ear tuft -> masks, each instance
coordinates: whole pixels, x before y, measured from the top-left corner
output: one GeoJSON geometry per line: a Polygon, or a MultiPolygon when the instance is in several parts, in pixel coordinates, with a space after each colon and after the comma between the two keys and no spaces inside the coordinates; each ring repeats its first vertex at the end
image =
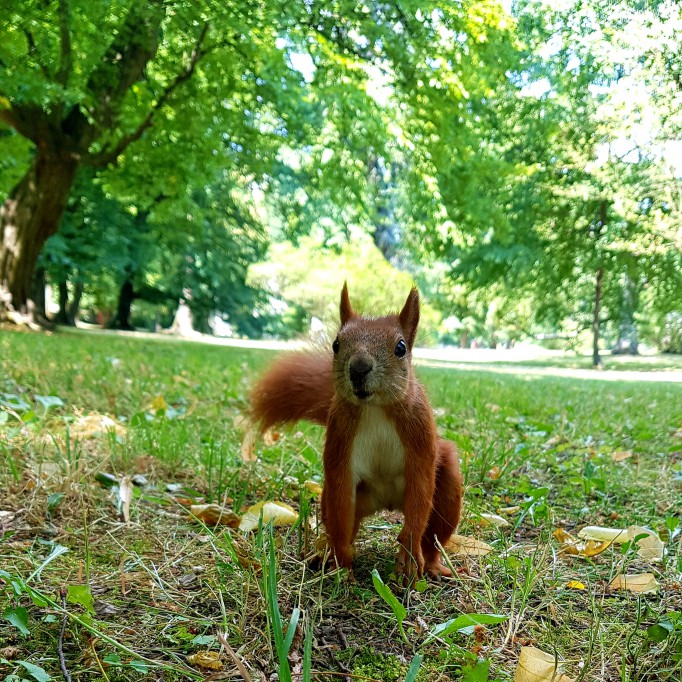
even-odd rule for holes
{"type": "Polygon", "coordinates": [[[355,313],[352,308],[349,297],[347,284],[345,281],[344,284],[341,295],[340,308],[340,314],[341,326],[345,325],[351,318],[355,317],[355,313]]]}
{"type": "Polygon", "coordinates": [[[405,339],[409,348],[412,348],[415,340],[420,314],[420,309],[419,294],[417,288],[413,287],[408,296],[405,304],[399,315],[399,321],[405,335],[405,339]]]}

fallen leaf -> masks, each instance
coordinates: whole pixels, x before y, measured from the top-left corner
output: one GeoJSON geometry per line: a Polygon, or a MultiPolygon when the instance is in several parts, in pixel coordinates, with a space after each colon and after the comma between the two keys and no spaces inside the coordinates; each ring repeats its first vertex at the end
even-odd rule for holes
{"type": "Polygon", "coordinates": [[[491,480],[496,480],[500,478],[502,472],[498,466],[493,466],[488,472],[487,474],[488,478],[493,479],[491,480]]]}
{"type": "Polygon", "coordinates": [[[274,526],[282,526],[293,525],[299,518],[298,514],[291,506],[279,501],[264,501],[256,504],[249,508],[244,514],[239,525],[239,529],[243,531],[251,531],[258,527],[261,514],[263,519],[263,525],[272,521],[274,526]]]}
{"type": "Polygon", "coordinates": [[[242,441],[241,450],[241,457],[243,462],[251,462],[256,460],[255,449],[256,436],[257,434],[255,428],[250,428],[245,433],[242,441]]]}
{"type": "Polygon", "coordinates": [[[119,482],[118,492],[119,498],[119,508],[123,517],[124,522],[127,523],[130,521],[130,505],[133,495],[133,488],[131,478],[130,476],[123,476],[119,482]]]}
{"type": "Polygon", "coordinates": [[[649,593],[657,591],[658,587],[658,582],[653,573],[645,573],[641,574],[618,574],[609,585],[609,590],[625,590],[636,593],[641,594],[649,593]]]}
{"type": "Polygon", "coordinates": [[[200,520],[207,525],[226,525],[233,528],[238,528],[241,519],[238,514],[228,508],[223,507],[217,504],[213,503],[212,504],[190,505],[189,510],[191,515],[200,520]]]}
{"type": "Polygon", "coordinates": [[[560,673],[555,657],[531,646],[526,646],[521,648],[519,659],[515,673],[514,682],[573,682],[572,678],[560,673]]]}
{"type": "Polygon", "coordinates": [[[222,670],[223,665],[218,652],[212,651],[199,651],[187,657],[188,662],[193,666],[210,670],[222,670]]]}
{"type": "Polygon", "coordinates": [[[70,428],[70,434],[72,438],[76,438],[83,439],[92,438],[112,432],[117,436],[123,438],[126,434],[126,429],[108,416],[97,413],[92,413],[85,416],[79,417],[70,428]]]}
{"type": "Polygon", "coordinates": [[[586,589],[585,584],[579,581],[570,581],[565,585],[569,589],[584,590],[586,589]]]}
{"type": "Polygon", "coordinates": [[[639,536],[647,536],[637,540],[638,554],[640,557],[648,561],[661,561],[664,554],[664,545],[656,532],[651,529],[645,527],[632,525],[626,529],[615,529],[606,527],[594,526],[588,526],[582,529],[578,534],[579,537],[586,540],[599,540],[613,542],[619,544],[632,541],[639,536]]]}
{"type": "Polygon", "coordinates": [[[168,404],[163,395],[159,395],[153,399],[148,406],[147,410],[148,409],[155,412],[163,411],[164,412],[169,408],[168,404]]]}
{"type": "Polygon", "coordinates": [[[563,529],[560,528],[554,531],[553,536],[561,545],[561,551],[572,556],[591,557],[599,554],[609,547],[612,543],[610,540],[602,542],[590,540],[581,540],[574,537],[569,533],[563,529]]]}
{"type": "Polygon", "coordinates": [[[310,480],[304,481],[304,488],[314,496],[319,496],[322,492],[322,486],[317,482],[310,480]]]}
{"type": "Polygon", "coordinates": [[[263,441],[266,446],[272,446],[280,437],[280,433],[276,432],[271,429],[269,429],[263,433],[263,441]]]}
{"type": "Polygon", "coordinates": [[[619,462],[624,461],[632,457],[633,457],[633,453],[629,451],[616,451],[611,454],[611,458],[613,462],[619,462]]]}
{"type": "Polygon", "coordinates": [[[498,510],[500,514],[505,514],[509,515],[514,514],[520,511],[521,507],[517,505],[517,506],[504,507],[499,509],[498,510]]]}
{"type": "Polygon", "coordinates": [[[455,555],[466,556],[483,556],[488,554],[493,551],[492,547],[486,543],[471,537],[454,534],[445,545],[446,551],[455,555]]]}
{"type": "Polygon", "coordinates": [[[496,527],[501,528],[510,526],[509,522],[501,516],[494,514],[481,513],[480,515],[481,521],[483,525],[492,525],[496,527]]]}

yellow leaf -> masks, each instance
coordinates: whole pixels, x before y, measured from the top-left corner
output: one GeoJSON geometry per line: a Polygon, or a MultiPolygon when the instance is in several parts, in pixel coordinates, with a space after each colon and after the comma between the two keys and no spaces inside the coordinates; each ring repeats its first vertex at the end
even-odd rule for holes
{"type": "Polygon", "coordinates": [[[228,508],[225,508],[217,504],[213,503],[211,504],[191,505],[189,508],[190,514],[200,520],[207,525],[228,525],[229,527],[238,528],[241,519],[235,512],[228,508]]]}
{"type": "Polygon", "coordinates": [[[155,412],[161,411],[165,412],[168,408],[168,405],[163,395],[159,395],[151,401],[151,402],[147,408],[155,412]]]}
{"type": "Polygon", "coordinates": [[[483,556],[488,554],[493,551],[492,547],[486,543],[473,538],[455,534],[449,540],[444,548],[451,554],[463,556],[483,556]]]}
{"type": "Polygon", "coordinates": [[[511,526],[509,522],[501,516],[494,514],[481,513],[480,515],[481,521],[483,525],[492,525],[499,528],[511,526]]]}
{"type": "Polygon", "coordinates": [[[573,682],[572,678],[567,677],[559,672],[559,667],[554,656],[546,653],[535,647],[522,647],[514,678],[514,682],[573,682]]]}
{"type": "Polygon", "coordinates": [[[628,541],[628,531],[625,529],[619,529],[597,526],[586,526],[578,532],[578,537],[584,540],[604,541],[613,542],[617,544],[621,544],[628,541]]]}
{"type": "Polygon", "coordinates": [[[505,514],[509,515],[514,514],[520,511],[521,507],[517,505],[518,506],[513,506],[501,508],[498,510],[501,514],[505,514]]]}
{"type": "Polygon", "coordinates": [[[584,584],[582,582],[578,581],[569,581],[566,586],[568,589],[585,590],[586,588],[584,584]]]}
{"type": "Polygon", "coordinates": [[[561,543],[561,551],[572,556],[591,557],[596,556],[610,546],[611,541],[598,542],[591,540],[579,540],[563,529],[560,528],[554,531],[553,535],[557,541],[561,543]]]}
{"type": "Polygon", "coordinates": [[[275,526],[280,526],[293,525],[298,519],[298,514],[291,506],[279,501],[264,501],[256,504],[249,508],[244,514],[239,525],[240,530],[245,531],[250,531],[256,529],[259,524],[259,519],[262,512],[263,522],[264,525],[272,520],[275,526]]]}
{"type": "Polygon", "coordinates": [[[255,450],[256,434],[257,436],[255,429],[251,428],[245,432],[242,442],[241,449],[241,457],[244,462],[251,462],[256,460],[255,450]]]}
{"type": "Polygon", "coordinates": [[[613,462],[619,462],[624,461],[632,457],[633,453],[629,451],[616,451],[611,454],[611,458],[613,462]]]}
{"type": "Polygon", "coordinates": [[[222,670],[223,666],[221,659],[220,661],[219,653],[214,651],[199,651],[187,657],[188,662],[193,666],[210,670],[222,670]]]}
{"type": "Polygon", "coordinates": [[[304,481],[304,486],[306,490],[316,497],[322,494],[322,486],[317,482],[310,480],[304,481]]]}
{"type": "Polygon", "coordinates": [[[126,429],[108,416],[97,413],[92,413],[88,415],[79,417],[76,421],[70,428],[70,434],[72,438],[84,439],[91,438],[113,432],[118,436],[122,438],[126,436],[126,429]]]}
{"type": "Polygon", "coordinates": [[[656,592],[658,588],[658,582],[652,573],[645,573],[641,574],[618,574],[609,585],[609,589],[614,590],[625,590],[640,594],[656,592]]]}
{"type": "Polygon", "coordinates": [[[655,531],[645,527],[633,525],[626,529],[614,529],[606,527],[594,526],[588,526],[582,529],[577,535],[584,540],[597,540],[613,542],[619,544],[632,541],[639,536],[645,535],[647,537],[641,538],[637,541],[638,555],[642,558],[648,561],[658,561],[662,560],[664,552],[664,545],[655,531]]]}

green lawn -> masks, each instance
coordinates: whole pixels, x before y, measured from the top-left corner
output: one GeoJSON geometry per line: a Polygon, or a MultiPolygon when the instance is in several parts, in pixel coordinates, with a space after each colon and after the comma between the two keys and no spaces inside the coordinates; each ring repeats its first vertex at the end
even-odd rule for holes
{"type": "MultiPolygon", "coordinates": [[[[584,680],[679,680],[682,669],[682,483],[682,385],[515,376],[419,367],[443,433],[459,445],[467,484],[462,532],[493,547],[486,556],[452,556],[456,579],[405,590],[390,577],[401,516],[386,513],[367,524],[361,534],[353,583],[345,573],[312,569],[303,558],[314,547],[318,504],[302,483],[321,479],[322,429],[303,424],[257,446],[258,462],[243,463],[238,419],[250,384],[274,354],[168,340],[154,341],[99,335],[0,333],[0,577],[0,674],[40,680],[31,663],[60,680],[59,643],[63,621],[63,663],[75,680],[201,679],[213,672],[188,657],[199,652],[221,653],[221,632],[253,680],[270,680],[280,661],[273,625],[301,610],[287,659],[294,679],[301,680],[307,642],[311,647],[313,680],[403,680],[416,654],[423,657],[417,680],[512,680],[521,646],[534,645],[564,661],[569,678],[584,680]],[[190,519],[182,504],[200,499],[240,510],[260,500],[283,500],[301,512],[302,524],[246,534],[226,527],[206,527],[190,519]],[[655,563],[640,558],[637,544],[613,545],[594,558],[565,556],[552,534],[559,526],[574,534],[587,524],[626,528],[634,523],[654,529],[665,543],[665,560],[655,563]],[[143,475],[149,484],[134,490],[129,523],[120,520],[116,489],[107,488],[103,476],[143,475]],[[658,591],[643,595],[607,589],[617,573],[654,573],[658,591]],[[117,434],[76,438],[80,417],[92,412],[108,415],[122,424],[117,434]],[[470,630],[436,628],[462,614],[499,614],[501,622],[470,630]],[[402,636],[393,610],[374,587],[371,570],[376,569],[406,610],[402,636]],[[499,530],[481,524],[480,513],[500,513],[511,523],[499,530]],[[618,462],[611,457],[617,452],[632,453],[618,462]]],[[[223,652],[224,679],[244,679],[223,652]]]]}

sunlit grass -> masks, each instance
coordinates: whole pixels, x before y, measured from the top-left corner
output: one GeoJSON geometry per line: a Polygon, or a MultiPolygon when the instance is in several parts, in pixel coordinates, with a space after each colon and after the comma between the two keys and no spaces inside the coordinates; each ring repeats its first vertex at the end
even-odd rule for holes
{"type": "MultiPolygon", "coordinates": [[[[566,660],[570,676],[604,680],[679,678],[680,631],[657,643],[646,632],[668,613],[682,613],[680,534],[675,535],[674,520],[682,518],[682,385],[588,381],[420,367],[419,374],[427,387],[442,432],[460,447],[467,488],[462,532],[488,542],[494,549],[487,557],[453,558],[457,579],[407,593],[391,579],[400,514],[385,514],[374,519],[361,531],[353,584],[344,573],[313,570],[301,559],[315,541],[306,524],[276,531],[273,545],[266,530],[248,534],[192,523],[178,500],[200,497],[238,510],[265,498],[290,502],[314,528],[319,510],[301,483],[321,479],[322,428],[305,425],[283,431],[272,444],[257,443],[258,462],[242,462],[239,419],[250,384],[273,356],[271,352],[106,336],[0,333],[0,400],[14,395],[25,407],[1,410],[0,422],[0,509],[19,514],[6,524],[0,547],[0,568],[25,581],[57,544],[70,550],[45,567],[35,588],[53,597],[60,587],[88,583],[96,599],[91,621],[99,637],[74,620],[68,623],[64,655],[72,673],[98,676],[101,663],[110,679],[140,679],[140,666],[164,665],[164,680],[190,676],[188,655],[201,651],[221,652],[220,632],[254,676],[271,676],[284,649],[271,630],[277,613],[285,624],[301,608],[300,631],[289,644],[291,670],[303,658],[305,637],[313,633],[312,669],[384,680],[403,680],[416,653],[424,655],[418,680],[448,679],[476,669],[478,659],[491,661],[490,680],[511,680],[521,645],[531,643],[566,660]],[[612,548],[592,560],[563,558],[551,534],[559,525],[572,532],[586,524],[623,527],[641,523],[659,532],[669,550],[662,564],[648,565],[633,552],[612,548]],[[135,491],[129,524],[121,523],[115,496],[95,482],[100,474],[145,476],[149,485],[135,491]],[[463,613],[500,614],[507,620],[472,635],[429,636],[436,626],[463,613]],[[620,572],[654,571],[660,592],[640,598],[606,591],[609,580],[620,572]],[[126,429],[124,437],[68,438],[79,416],[93,411],[111,416],[126,429]],[[373,586],[373,568],[407,609],[404,642],[394,617],[373,586]],[[512,525],[502,530],[481,526],[479,514],[501,512],[512,525]],[[276,603],[263,571],[274,557],[277,565],[276,603]],[[56,396],[63,402],[46,408],[36,396],[56,396]],[[620,463],[611,458],[617,450],[632,453],[620,463]],[[586,590],[569,589],[569,581],[582,581],[586,590]]],[[[6,584],[0,588],[0,611],[26,607],[31,634],[26,638],[6,620],[0,623],[0,640],[16,648],[15,659],[32,662],[59,677],[56,646],[63,614],[15,593],[6,584]]],[[[70,602],[68,612],[85,618],[84,606],[70,602]]]]}

